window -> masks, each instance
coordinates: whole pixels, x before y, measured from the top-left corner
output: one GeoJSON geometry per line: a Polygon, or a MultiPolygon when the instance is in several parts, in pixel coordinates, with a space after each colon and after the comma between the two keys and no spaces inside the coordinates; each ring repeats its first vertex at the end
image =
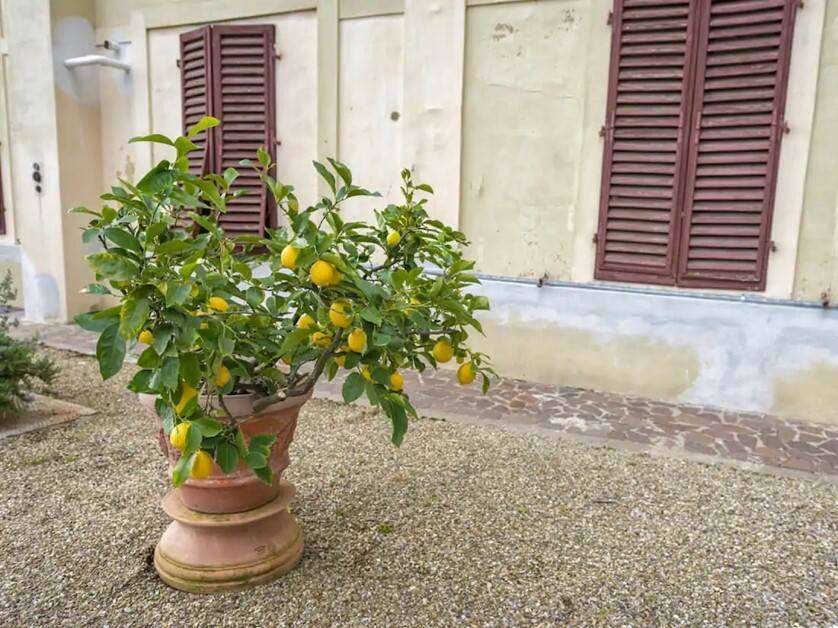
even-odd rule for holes
{"type": "Polygon", "coordinates": [[[219,118],[221,125],[200,136],[197,141],[198,149],[189,156],[190,171],[196,174],[219,173],[229,167],[240,169],[241,173],[232,189],[246,193],[228,204],[228,210],[220,219],[221,226],[232,234],[263,234],[265,227],[274,226],[275,215],[272,196],[267,193],[256,174],[238,166],[242,159],[256,160],[256,151],[263,146],[275,160],[275,128],[274,27],[270,25],[211,25],[181,34],[180,43],[181,57],[180,62],[183,127],[188,127],[207,114],[219,118]]]}
{"type": "Polygon", "coordinates": [[[796,0],[615,0],[599,229],[597,235],[596,279],[709,288],[764,290],[780,141],[785,127],[783,116],[796,0]]]}

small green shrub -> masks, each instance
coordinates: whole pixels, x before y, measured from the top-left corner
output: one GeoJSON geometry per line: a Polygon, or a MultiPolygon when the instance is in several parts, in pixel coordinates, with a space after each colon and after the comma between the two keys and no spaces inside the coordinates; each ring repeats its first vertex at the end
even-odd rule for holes
{"type": "Polygon", "coordinates": [[[57,367],[48,357],[38,355],[35,340],[19,340],[10,336],[9,332],[12,327],[17,325],[17,320],[10,320],[9,304],[17,296],[13,286],[11,272],[8,271],[0,283],[0,419],[19,414],[23,408],[28,396],[28,392],[36,380],[50,385],[57,373],[57,367]]]}

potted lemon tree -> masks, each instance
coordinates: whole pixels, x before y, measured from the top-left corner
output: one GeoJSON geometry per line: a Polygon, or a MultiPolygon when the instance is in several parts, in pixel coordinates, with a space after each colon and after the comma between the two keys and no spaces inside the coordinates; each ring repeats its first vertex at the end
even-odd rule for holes
{"type": "Polygon", "coordinates": [[[468,335],[481,327],[474,314],[489,307],[486,299],[468,290],[477,280],[462,252],[466,236],[429,216],[424,206],[432,188],[414,181],[409,170],[402,171],[403,201],[374,212],[371,222],[345,221],[340,206],[349,198],[378,196],[355,184],[349,169],[337,160],[313,164],[331,192],[312,206],[301,208],[293,187],[280,180],[265,151],[241,166],[256,171],[276,204],[281,226],[264,236],[228,236],[219,223],[235,193],[236,169],[199,177],[188,172],[187,156],[195,147],[194,138],[219,122],[206,117],[179,138],[152,135],[131,140],[162,143],[172,149],[172,160],[163,160],[134,185],[124,180],[103,196],[101,209],[75,208],[92,216],[82,238],[101,243],[101,250],[87,257],[97,279],[87,290],[115,298],[113,307],[78,316],[78,325],[99,333],[96,354],[103,379],[119,373],[128,350],[139,344],[138,368],[129,385],[158,424],[161,448],[168,457],[174,489],[162,504],[173,520],[155,550],[155,566],[165,582],[184,590],[204,592],[243,587],[277,577],[295,565],[302,551],[302,533],[287,509],[294,488],[280,477],[289,463],[288,452],[300,409],[320,377],[344,377],[342,392],[346,403],[364,397],[390,420],[394,445],[401,445],[414,412],[402,373],[459,361],[455,376],[464,386],[479,378],[485,391],[492,371],[485,355],[467,348],[468,335]]]}

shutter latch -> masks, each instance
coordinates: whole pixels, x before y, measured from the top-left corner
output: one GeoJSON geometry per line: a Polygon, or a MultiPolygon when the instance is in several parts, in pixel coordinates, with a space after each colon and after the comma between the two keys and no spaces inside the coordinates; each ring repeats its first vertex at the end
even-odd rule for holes
{"type": "Polygon", "coordinates": [[[606,22],[606,24],[610,26],[611,25],[613,24],[613,11],[609,11],[608,16],[606,22]]]}
{"type": "Polygon", "coordinates": [[[599,137],[605,137],[606,133],[606,126],[604,125],[602,125],[599,132],[599,137]]]}
{"type": "Polygon", "coordinates": [[[790,132],[790,127],[787,121],[783,120],[781,123],[780,127],[783,133],[785,134],[789,134],[790,132]]]}
{"type": "Polygon", "coordinates": [[[769,247],[771,252],[777,252],[778,248],[778,247],[777,243],[773,240],[772,239],[769,243],[769,247]]]}
{"type": "Polygon", "coordinates": [[[599,241],[598,233],[594,233],[592,238],[592,242],[596,245],[599,241]]]}

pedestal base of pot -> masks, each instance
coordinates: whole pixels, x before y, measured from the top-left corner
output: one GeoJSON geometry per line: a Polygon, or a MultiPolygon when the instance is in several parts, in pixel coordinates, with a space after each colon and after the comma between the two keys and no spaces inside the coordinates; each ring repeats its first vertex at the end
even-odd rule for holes
{"type": "Polygon", "coordinates": [[[276,499],[256,509],[244,512],[227,514],[211,514],[195,512],[185,507],[174,490],[163,499],[163,509],[173,520],[164,533],[155,550],[154,561],[155,567],[162,580],[172,587],[188,592],[205,593],[243,589],[273,580],[291,570],[300,560],[303,549],[302,530],[287,508],[295,492],[291,484],[283,481],[276,499]]]}

